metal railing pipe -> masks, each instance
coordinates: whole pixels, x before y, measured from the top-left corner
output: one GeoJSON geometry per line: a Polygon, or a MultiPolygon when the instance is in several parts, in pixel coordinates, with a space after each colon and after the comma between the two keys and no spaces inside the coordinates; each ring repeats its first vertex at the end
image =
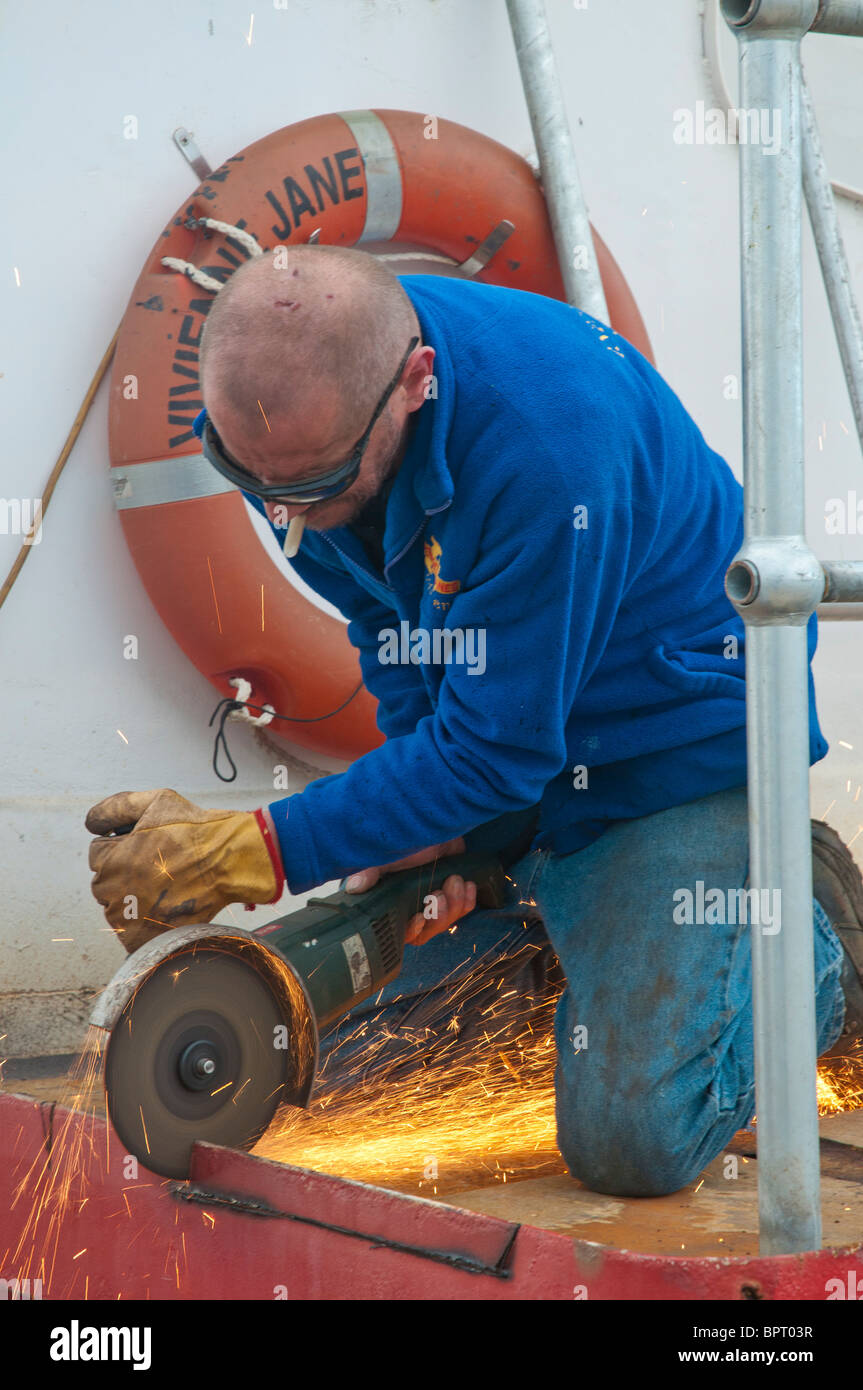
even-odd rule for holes
{"type": "Polygon", "coordinates": [[[863,604],[863,562],[822,561],[821,566],[824,576],[824,587],[819,601],[824,604],[863,604]]]}
{"type": "Polygon", "coordinates": [[[800,38],[807,31],[850,36],[863,36],[863,0],[816,0],[815,4],[806,6],[801,29],[798,17],[800,7],[796,0],[789,0],[782,6],[778,0],[720,0],[723,16],[732,28],[748,26],[753,33],[758,28],[771,28],[775,37],[781,37],[781,29],[786,22],[800,38]]]}
{"type": "Polygon", "coordinates": [[[820,0],[817,14],[811,26],[812,31],[836,35],[863,36],[863,0],[820,0]]]}
{"type": "Polygon", "coordinates": [[[807,622],[823,590],[823,573],[804,538],[804,468],[802,366],[802,169],[800,97],[800,40],[813,20],[818,0],[722,0],[723,15],[738,34],[742,107],[770,113],[780,141],[768,159],[758,142],[740,145],[744,486],[744,543],[726,577],[726,591],[746,624],[746,682],[750,881],[756,901],[779,904],[779,928],[751,923],[760,1236],[761,1253],[776,1254],[821,1248],[821,1224],[817,1104],[811,844],[809,812],[809,738],[807,622]]]}
{"type": "Polygon", "coordinates": [[[818,128],[805,80],[801,78],[801,93],[803,128],[803,187],[853,412],[859,440],[863,448],[863,334],[838,221],[832,187],[823,156],[818,128]]]}
{"type": "Polygon", "coordinates": [[[598,266],[586,205],[583,197],[573,145],[549,33],[543,0],[507,0],[509,18],[541,171],[541,179],[548,208],[567,301],[605,324],[609,323],[609,314],[598,266]]]}
{"type": "Polygon", "coordinates": [[[836,622],[863,621],[863,607],[856,603],[834,603],[821,605],[816,610],[819,622],[836,622]]]}

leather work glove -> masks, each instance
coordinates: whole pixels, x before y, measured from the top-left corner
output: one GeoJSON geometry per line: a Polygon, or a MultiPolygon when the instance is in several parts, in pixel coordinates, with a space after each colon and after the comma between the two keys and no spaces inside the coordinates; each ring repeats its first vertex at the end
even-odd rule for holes
{"type": "Polygon", "coordinates": [[[109,796],[88,810],[85,827],[97,837],[89,847],[89,867],[96,873],[90,888],[129,953],[167,929],[209,921],[228,904],[240,902],[250,905],[277,902],[285,882],[279,850],[261,810],[242,812],[202,809],[168,788],[154,791],[122,792],[109,796]],[[128,834],[115,834],[132,823],[134,827],[128,834]]]}

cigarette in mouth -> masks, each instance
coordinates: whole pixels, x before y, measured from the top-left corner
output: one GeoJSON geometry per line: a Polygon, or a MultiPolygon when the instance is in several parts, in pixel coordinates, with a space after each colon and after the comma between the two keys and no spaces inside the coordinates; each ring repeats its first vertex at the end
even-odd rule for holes
{"type": "Polygon", "coordinates": [[[293,558],[299,550],[305,524],[304,515],[297,515],[290,521],[283,547],[283,553],[288,558],[293,558]]]}

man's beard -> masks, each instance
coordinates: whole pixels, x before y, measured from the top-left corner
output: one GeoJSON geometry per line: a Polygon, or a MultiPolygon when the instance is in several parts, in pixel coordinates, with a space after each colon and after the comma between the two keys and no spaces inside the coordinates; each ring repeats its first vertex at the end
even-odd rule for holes
{"type": "Polygon", "coordinates": [[[327,502],[314,505],[304,514],[307,528],[314,531],[322,531],[348,525],[359,515],[367,503],[381,487],[380,483],[369,484],[364,480],[358,478],[346,494],[327,502]]]}
{"type": "Polygon", "coordinates": [[[325,531],[348,525],[358,517],[370,500],[379,493],[386,481],[398,465],[401,441],[397,431],[393,431],[389,437],[380,459],[376,463],[375,477],[369,478],[361,473],[346,493],[327,502],[312,505],[304,515],[308,529],[315,531],[325,531]]]}

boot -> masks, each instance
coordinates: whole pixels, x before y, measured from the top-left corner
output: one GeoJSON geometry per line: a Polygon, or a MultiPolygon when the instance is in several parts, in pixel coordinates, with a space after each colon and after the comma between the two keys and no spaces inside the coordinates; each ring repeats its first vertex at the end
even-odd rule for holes
{"type": "Polygon", "coordinates": [[[857,1045],[863,1037],[863,879],[853,856],[834,829],[824,822],[812,820],[812,843],[813,895],[821,905],[843,947],[843,959],[840,979],[846,1002],[846,1010],[842,1033],[825,1057],[830,1058],[844,1057],[857,1050],[857,1045]]]}

